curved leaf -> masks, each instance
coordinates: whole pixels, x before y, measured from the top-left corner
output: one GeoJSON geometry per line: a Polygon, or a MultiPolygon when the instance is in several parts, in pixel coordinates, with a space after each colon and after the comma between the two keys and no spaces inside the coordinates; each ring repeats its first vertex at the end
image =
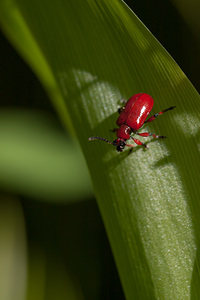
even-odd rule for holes
{"type": "MultiPolygon", "coordinates": [[[[59,87],[90,170],[97,199],[109,237],[127,299],[188,299],[192,293],[194,299],[198,299],[200,294],[199,287],[196,283],[199,279],[198,267],[199,263],[199,217],[200,209],[198,201],[199,197],[199,112],[198,108],[199,96],[189,81],[171,57],[125,4],[120,1],[40,1],[28,2],[24,0],[16,1],[17,8],[49,65],[59,87]],[[145,130],[168,136],[167,140],[149,142],[149,151],[136,147],[131,156],[126,152],[119,154],[111,146],[100,141],[88,143],[88,136],[100,136],[113,140],[116,136],[108,130],[116,126],[115,122],[120,99],[126,99],[140,91],[152,95],[155,101],[154,113],[173,105],[177,106],[176,111],[169,112],[147,126],[145,130]]],[[[61,115],[59,104],[55,102],[58,111],[61,115]]]]}

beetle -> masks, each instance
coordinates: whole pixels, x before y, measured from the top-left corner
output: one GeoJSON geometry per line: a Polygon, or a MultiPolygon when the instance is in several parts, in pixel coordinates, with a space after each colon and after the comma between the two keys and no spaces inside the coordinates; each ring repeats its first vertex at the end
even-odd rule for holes
{"type": "Polygon", "coordinates": [[[138,130],[145,124],[153,121],[160,115],[166,112],[175,108],[175,106],[172,106],[160,112],[155,114],[147,119],[147,118],[153,107],[154,103],[153,98],[149,95],[145,93],[139,93],[134,95],[126,102],[124,106],[118,109],[119,115],[118,119],[117,119],[116,123],[119,128],[115,128],[111,131],[116,132],[117,138],[112,142],[104,138],[96,136],[88,138],[89,141],[96,140],[101,140],[113,145],[116,146],[116,150],[119,152],[122,152],[126,146],[131,147],[131,151],[135,145],[131,144],[127,144],[127,140],[132,139],[138,145],[148,148],[146,144],[135,138],[131,135],[132,133],[140,136],[145,137],[151,136],[154,138],[160,138],[162,139],[167,137],[165,136],[161,136],[146,132],[142,133],[138,133],[138,130]]]}

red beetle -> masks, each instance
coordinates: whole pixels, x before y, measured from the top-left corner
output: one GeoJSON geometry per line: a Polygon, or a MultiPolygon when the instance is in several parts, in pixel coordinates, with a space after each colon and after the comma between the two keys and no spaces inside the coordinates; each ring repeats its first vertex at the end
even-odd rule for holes
{"type": "Polygon", "coordinates": [[[116,132],[117,139],[111,142],[106,139],[99,137],[89,137],[89,141],[98,139],[106,142],[115,146],[117,151],[122,152],[126,145],[127,146],[132,148],[135,146],[132,144],[127,144],[126,141],[131,138],[136,144],[141,145],[147,148],[147,145],[130,135],[133,133],[140,136],[146,137],[151,136],[154,138],[167,138],[164,136],[159,136],[148,132],[142,133],[137,132],[143,125],[145,123],[151,122],[155,120],[155,118],[167,111],[171,110],[175,108],[175,106],[173,106],[160,112],[155,114],[151,117],[147,119],[148,116],[153,107],[154,101],[152,97],[147,94],[143,93],[138,94],[134,95],[126,102],[124,107],[121,107],[118,111],[120,115],[115,123],[120,127],[114,129],[113,132],[116,132]]]}

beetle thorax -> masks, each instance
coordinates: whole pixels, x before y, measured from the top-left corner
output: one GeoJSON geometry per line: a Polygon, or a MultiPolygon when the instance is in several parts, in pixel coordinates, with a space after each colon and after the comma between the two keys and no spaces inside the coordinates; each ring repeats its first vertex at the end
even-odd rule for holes
{"type": "Polygon", "coordinates": [[[130,138],[130,134],[132,130],[131,129],[130,127],[124,124],[120,126],[117,132],[117,137],[123,139],[127,140],[128,139],[130,138]]]}

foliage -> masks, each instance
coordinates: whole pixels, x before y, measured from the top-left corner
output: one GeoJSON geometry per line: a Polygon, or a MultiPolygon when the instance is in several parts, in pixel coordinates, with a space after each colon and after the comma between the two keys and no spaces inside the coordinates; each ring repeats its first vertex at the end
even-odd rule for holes
{"type": "Polygon", "coordinates": [[[198,282],[199,278],[198,268],[199,264],[199,217],[200,209],[198,201],[199,197],[199,121],[200,117],[198,107],[199,95],[175,62],[165,50],[127,6],[122,1],[61,1],[20,0],[16,1],[2,1],[0,8],[2,25],[9,36],[36,72],[47,89],[57,111],[64,124],[70,124],[78,139],[90,171],[95,193],[111,245],[125,293],[127,299],[189,299],[191,294],[193,299],[198,299],[200,294],[198,282]],[[89,136],[98,135],[112,140],[114,135],[108,130],[113,128],[117,115],[116,111],[122,98],[128,99],[131,95],[140,92],[151,94],[155,100],[154,113],[175,104],[177,109],[164,115],[150,125],[146,126],[145,130],[168,136],[166,141],[148,141],[149,151],[136,147],[130,156],[126,151],[119,154],[111,146],[99,141],[91,143],[87,141],[89,136]],[[37,50],[37,56],[32,50],[37,50]]]}

